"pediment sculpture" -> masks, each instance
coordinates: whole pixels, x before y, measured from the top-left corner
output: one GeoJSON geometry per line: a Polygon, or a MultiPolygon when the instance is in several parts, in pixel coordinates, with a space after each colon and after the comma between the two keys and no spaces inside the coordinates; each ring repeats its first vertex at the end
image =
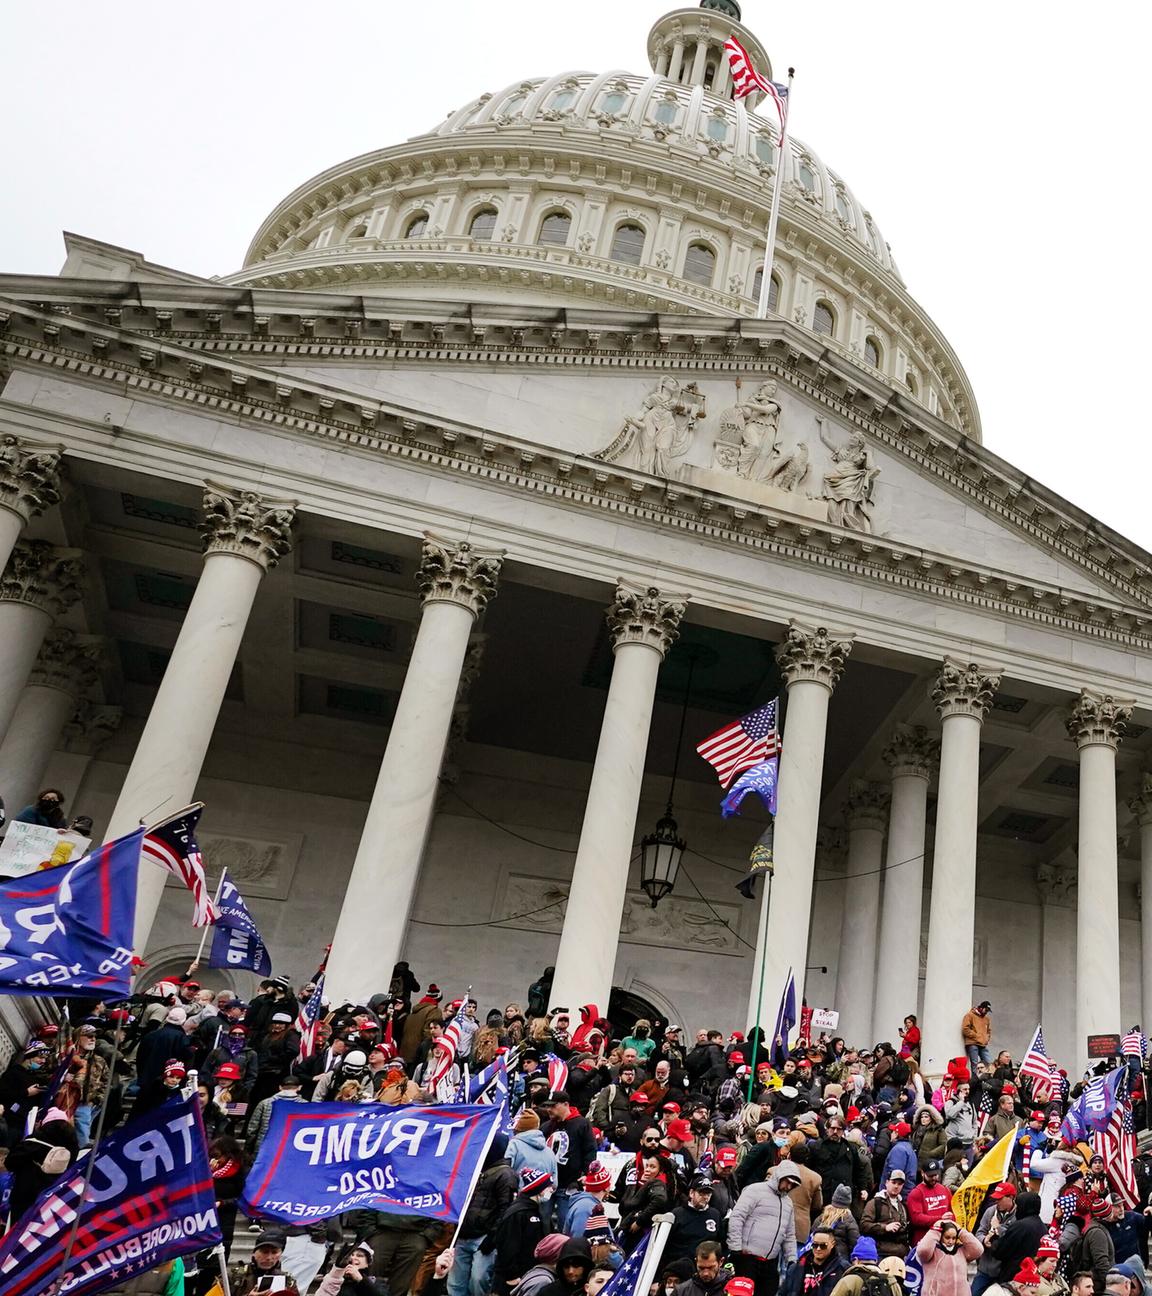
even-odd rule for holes
{"type": "Polygon", "coordinates": [[[705,418],[705,398],[695,383],[682,384],[670,375],[661,378],[655,390],[645,397],[638,412],[625,417],[623,427],[611,444],[592,457],[603,461],[622,464],[659,477],[672,478],[678,474],[678,461],[686,455],[690,447],[696,424],[705,418]]]}
{"type": "Polygon", "coordinates": [[[843,444],[836,445],[826,433],[824,418],[816,416],[820,439],[831,453],[832,465],[823,475],[823,488],[818,498],[828,502],[828,523],[869,534],[872,530],[872,514],[874,506],[874,485],[880,471],[874,464],[870,450],[862,433],[854,430],[843,444]]]}
{"type": "Polygon", "coordinates": [[[761,483],[789,492],[794,491],[807,477],[809,470],[809,451],[804,443],[787,448],[781,441],[779,428],[781,408],[776,398],[778,384],[772,379],[760,384],[748,400],[740,401],[722,411],[719,417],[719,432],[713,448],[712,469],[732,473],[744,479],[761,483]]]}

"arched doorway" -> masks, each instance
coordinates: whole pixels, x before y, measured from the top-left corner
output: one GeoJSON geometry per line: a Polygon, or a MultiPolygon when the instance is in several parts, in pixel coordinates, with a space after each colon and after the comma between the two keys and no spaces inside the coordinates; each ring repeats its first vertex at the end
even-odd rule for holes
{"type": "Polygon", "coordinates": [[[656,1034],[668,1024],[665,1016],[654,1004],[634,991],[613,986],[609,1003],[608,1018],[611,1023],[613,1039],[621,1039],[630,1034],[637,1020],[646,1019],[652,1023],[656,1034]]]}

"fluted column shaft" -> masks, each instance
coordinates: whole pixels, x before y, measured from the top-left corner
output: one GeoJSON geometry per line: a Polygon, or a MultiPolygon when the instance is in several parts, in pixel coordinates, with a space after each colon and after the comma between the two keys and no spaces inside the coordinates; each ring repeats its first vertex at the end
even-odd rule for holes
{"type": "Polygon", "coordinates": [[[13,435],[0,436],[0,572],[6,566],[16,543],[28,521],[59,500],[59,465],[61,448],[28,443],[13,435]]]}
{"type": "Polygon", "coordinates": [[[1128,803],[1135,816],[1140,835],[1141,952],[1141,1013],[1140,1022],[1146,1031],[1152,1028],[1152,775],[1143,773],[1140,793],[1128,803]]]}
{"type": "Polygon", "coordinates": [[[980,736],[983,719],[1001,676],[980,666],[946,659],[932,693],[942,720],[941,753],[924,1000],[921,1069],[930,1076],[941,1076],[949,1059],[961,1053],[960,1021],[971,1005],[973,973],[980,736]]]}
{"type": "Polygon", "coordinates": [[[939,753],[939,742],[922,726],[902,726],[884,752],[884,758],[891,768],[891,798],[883,888],[879,943],[883,969],[876,979],[873,1018],[875,1039],[895,1041],[905,1017],[918,1011],[927,797],[931,773],[939,753]]]}
{"type": "Polygon", "coordinates": [[[555,966],[552,1001],[564,1005],[595,1004],[606,1013],[617,953],[657,678],[664,655],[677,637],[686,599],[621,583],[606,615],[613,644],[614,661],[555,966]]]}
{"type": "Polygon", "coordinates": [[[362,1003],[389,984],[393,967],[401,956],[424,850],[434,813],[440,772],[469,642],[476,618],[495,594],[503,554],[478,551],[467,542],[443,541],[427,535],[417,579],[423,598],[423,611],[385,751],[341,907],[328,964],[326,985],[331,1003],[362,1003]]]}
{"type": "Polygon", "coordinates": [[[874,1042],[872,1002],[877,962],[877,948],[884,832],[889,799],[885,789],[875,784],[860,782],[855,785],[844,809],[848,835],[847,864],[838,974],[836,1006],[840,1013],[837,1034],[868,1048],[874,1042]]]}
{"type": "Polygon", "coordinates": [[[1132,704],[1085,689],[1074,703],[1067,727],[1079,750],[1078,857],[1076,981],[1076,1028],[1080,1070],[1087,1064],[1086,1035],[1122,1031],[1120,989],[1116,781],[1116,754],[1132,704]]]}
{"type": "Polygon", "coordinates": [[[683,64],[684,50],[684,39],[676,38],[673,42],[671,57],[666,77],[673,82],[679,82],[683,64]]]}
{"type": "Polygon", "coordinates": [[[21,694],[6,736],[0,746],[0,796],[13,814],[34,800],[53,752],[59,743],[64,728],[74,714],[78,700],[95,682],[99,661],[99,643],[59,627],[49,632],[30,677],[28,685],[21,694]]]}
{"type": "Polygon", "coordinates": [[[79,584],[82,568],[77,556],[41,541],[18,542],[14,548],[8,565],[0,576],[0,741],[5,736],[46,635],[54,620],[79,597],[79,584]]]}
{"type": "Polygon", "coordinates": [[[770,1035],[790,968],[795,976],[798,1006],[803,994],[829,700],[851,648],[850,637],[834,638],[825,627],[813,628],[792,622],[776,656],[787,685],[787,705],[780,763],[774,854],[777,867],[772,887],[763,886],[755,957],[753,961],[748,1017],[749,1027],[759,1022],[770,1035]]]}
{"type": "MultiPolygon", "coordinates": [[[[294,503],[267,500],[250,491],[239,492],[209,485],[204,497],[206,554],[202,571],[108,825],[106,841],[128,833],[143,820],[155,821],[191,803],[259,586],[266,571],[288,550],[294,503]]],[[[158,866],[142,865],[139,876],[134,944],[138,956],[144,953],[168,874],[158,866]]]]}

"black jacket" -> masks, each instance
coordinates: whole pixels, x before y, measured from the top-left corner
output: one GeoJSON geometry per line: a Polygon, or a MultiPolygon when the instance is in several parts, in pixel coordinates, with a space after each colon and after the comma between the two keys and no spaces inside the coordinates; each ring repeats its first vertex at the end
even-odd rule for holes
{"type": "Polygon", "coordinates": [[[140,1089],[144,1090],[152,1082],[161,1078],[166,1063],[172,1059],[187,1064],[192,1054],[191,1042],[181,1026],[165,1024],[143,1036],[136,1053],[136,1071],[140,1089]]]}
{"type": "Polygon", "coordinates": [[[1037,1193],[1023,1192],[1018,1197],[1014,1220],[992,1242],[989,1249],[1000,1264],[1000,1275],[1016,1275],[1024,1257],[1034,1257],[1040,1241],[1047,1231],[1047,1227],[1039,1216],[1041,1201],[1037,1193]]]}
{"type": "Polygon", "coordinates": [[[556,1278],[539,1292],[539,1296],[583,1296],[585,1283],[593,1267],[590,1244],[585,1238],[575,1238],[569,1240],[564,1246],[556,1262],[556,1278]],[[564,1264],[578,1260],[583,1266],[582,1276],[574,1286],[568,1285],[564,1279],[563,1272],[564,1264]]]}
{"type": "Polygon", "coordinates": [[[818,1269],[814,1261],[814,1253],[810,1251],[799,1257],[797,1263],[791,1266],[779,1290],[779,1296],[829,1296],[849,1264],[834,1250],[823,1268],[818,1269]],[[810,1278],[814,1285],[807,1285],[810,1278]]]}
{"type": "Polygon", "coordinates": [[[723,1048],[717,1043],[696,1044],[687,1054],[685,1060],[685,1067],[690,1083],[692,1089],[713,1090],[728,1074],[727,1063],[723,1048]]]}
{"type": "Polygon", "coordinates": [[[492,1276],[492,1291],[499,1293],[507,1292],[510,1281],[519,1279],[534,1262],[534,1251],[546,1232],[538,1200],[519,1193],[505,1212],[489,1236],[489,1242],[495,1254],[492,1276]]]}
{"type": "Polygon", "coordinates": [[[661,1263],[665,1269],[672,1261],[682,1258],[694,1257],[696,1248],[702,1242],[716,1242],[723,1250],[727,1229],[725,1219],[717,1208],[710,1205],[703,1210],[698,1210],[689,1205],[682,1205],[673,1212],[673,1221],[661,1263]]]}
{"type": "Polygon", "coordinates": [[[558,1188],[565,1188],[576,1184],[596,1157],[596,1145],[591,1126],[585,1118],[573,1112],[565,1121],[549,1120],[543,1128],[546,1140],[558,1163],[558,1188]]]}
{"type": "Polygon", "coordinates": [[[478,1179],[460,1230],[461,1238],[476,1238],[484,1236],[493,1230],[516,1196],[517,1190],[517,1175],[505,1158],[484,1170],[478,1179]]]}
{"type": "Polygon", "coordinates": [[[838,1142],[827,1139],[819,1139],[810,1143],[809,1168],[821,1175],[823,1200],[830,1202],[836,1187],[843,1185],[853,1191],[854,1198],[867,1189],[867,1179],[863,1163],[850,1142],[842,1139],[838,1142]]]}

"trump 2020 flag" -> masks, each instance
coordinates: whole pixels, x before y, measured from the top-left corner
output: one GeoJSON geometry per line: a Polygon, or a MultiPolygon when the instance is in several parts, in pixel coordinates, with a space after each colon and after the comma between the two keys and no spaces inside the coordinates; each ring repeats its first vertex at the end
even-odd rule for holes
{"type": "Polygon", "coordinates": [[[208,967],[247,969],[265,977],[271,972],[272,964],[270,955],[261,937],[254,920],[237,888],[225,874],[222,878],[216,903],[218,912],[208,963],[208,967]]]}
{"type": "Polygon", "coordinates": [[[131,994],[132,947],[141,841],[145,831],[144,827],[104,845],[77,861],[0,882],[0,994],[48,994],[70,997],[95,994],[111,1000],[131,994]]]}
{"type": "Polygon", "coordinates": [[[777,807],[778,757],[773,757],[748,769],[737,779],[721,802],[721,812],[724,819],[738,814],[743,800],[749,793],[757,793],[772,815],[776,815],[777,807]]]}
{"type": "Polygon", "coordinates": [[[92,1152],[91,1182],[85,1193],[88,1160],[81,1160],[45,1191],[0,1242],[0,1296],[85,1296],[115,1287],[174,1258],[222,1242],[199,1102],[194,1097],[161,1105],[100,1142],[92,1152]]]}
{"type": "Polygon", "coordinates": [[[459,1105],[390,1107],[382,1104],[272,1103],[270,1123],[244,1187],[240,1208],[250,1217],[276,1219],[288,1224],[323,1219],[359,1208],[420,1215],[445,1223],[459,1221],[503,1113],[501,1107],[459,1105]]]}

